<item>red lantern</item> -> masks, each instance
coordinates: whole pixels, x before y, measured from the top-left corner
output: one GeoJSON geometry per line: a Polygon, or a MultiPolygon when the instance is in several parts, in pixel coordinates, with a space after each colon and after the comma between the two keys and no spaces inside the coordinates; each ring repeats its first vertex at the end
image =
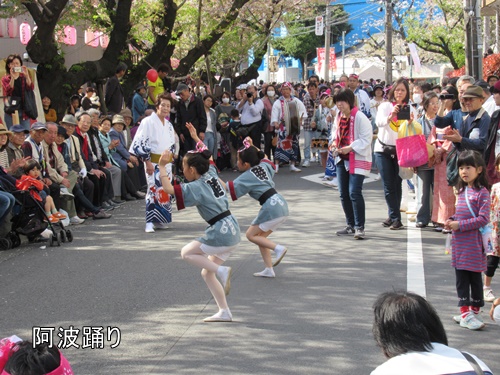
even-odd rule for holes
{"type": "Polygon", "coordinates": [[[99,45],[99,32],[95,32],[89,29],[85,31],[84,39],[85,43],[85,44],[91,46],[95,48],[99,45]]]}
{"type": "Polygon", "coordinates": [[[7,30],[7,20],[5,19],[0,19],[0,37],[6,37],[8,35],[7,30]]]}
{"type": "Polygon", "coordinates": [[[7,28],[8,36],[11,38],[15,38],[17,37],[18,27],[18,23],[17,19],[13,18],[9,18],[7,22],[7,28]]]}
{"type": "Polygon", "coordinates": [[[19,28],[20,32],[20,40],[23,45],[27,45],[31,37],[31,27],[27,22],[23,22],[20,26],[19,28]]]}
{"type": "Polygon", "coordinates": [[[77,31],[75,27],[71,26],[65,26],[64,29],[64,35],[63,42],[67,45],[72,46],[76,45],[77,37],[77,31]]]}
{"type": "Polygon", "coordinates": [[[148,80],[154,83],[156,82],[158,78],[158,74],[156,70],[154,69],[149,69],[146,75],[148,80]]]}
{"type": "Polygon", "coordinates": [[[102,48],[107,48],[107,47],[109,44],[109,38],[106,34],[102,33],[101,32],[100,39],[100,44],[102,48]]]}

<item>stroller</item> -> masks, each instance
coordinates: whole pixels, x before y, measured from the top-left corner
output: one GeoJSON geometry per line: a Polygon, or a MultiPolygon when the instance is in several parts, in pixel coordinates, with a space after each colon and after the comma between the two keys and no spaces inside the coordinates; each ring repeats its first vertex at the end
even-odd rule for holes
{"type": "Polygon", "coordinates": [[[73,242],[73,235],[69,229],[65,229],[64,225],[61,220],[56,224],[50,223],[43,207],[36,199],[32,197],[29,191],[19,190],[11,192],[16,199],[16,203],[13,209],[12,226],[11,230],[7,235],[6,239],[11,241],[12,245],[11,248],[18,247],[21,243],[20,235],[26,236],[29,242],[33,242],[43,232],[48,228],[52,231],[52,235],[49,239],[49,246],[59,246],[66,241],[73,242]],[[60,227],[59,233],[56,232],[55,225],[60,227]]]}

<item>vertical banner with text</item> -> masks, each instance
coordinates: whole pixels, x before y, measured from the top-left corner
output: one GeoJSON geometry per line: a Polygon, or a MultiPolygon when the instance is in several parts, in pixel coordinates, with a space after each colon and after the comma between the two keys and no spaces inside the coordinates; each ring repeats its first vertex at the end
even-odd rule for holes
{"type": "MultiPolygon", "coordinates": [[[[325,61],[325,48],[321,47],[323,48],[317,48],[318,69],[318,72],[322,72],[322,68],[325,61]]],[[[332,47],[330,50],[330,54],[329,69],[332,70],[337,70],[336,59],[335,51],[332,47]]]]}

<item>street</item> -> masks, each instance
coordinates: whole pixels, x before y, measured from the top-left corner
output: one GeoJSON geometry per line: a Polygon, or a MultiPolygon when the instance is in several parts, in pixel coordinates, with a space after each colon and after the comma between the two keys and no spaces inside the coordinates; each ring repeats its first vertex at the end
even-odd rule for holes
{"type": "MultiPolygon", "coordinates": [[[[167,229],[150,234],[144,233],[144,202],[130,202],[112,212],[113,218],[70,227],[75,241],[51,248],[46,244],[24,244],[19,248],[0,253],[1,307],[0,338],[15,334],[25,339],[32,339],[33,326],[40,332],[54,327],[54,344],[59,343],[58,328],[80,330],[72,348],[62,349],[76,374],[334,374],[367,374],[385,360],[372,337],[372,305],[377,295],[385,291],[406,290],[408,284],[423,292],[439,313],[447,332],[450,346],[476,354],[496,373],[500,373],[500,365],[497,358],[499,327],[492,323],[481,332],[471,332],[452,322],[452,316],[458,313],[454,271],[444,250],[445,236],[428,228],[391,231],[380,225],[387,216],[381,181],[371,180],[364,185],[367,218],[366,239],[361,241],[334,235],[345,223],[337,191],[319,184],[320,167],[316,163],[296,174],[283,167],[275,177],[276,188],[288,201],[291,216],[271,238],[288,247],[288,252],[281,264],[275,268],[276,279],[255,278],[252,274],[264,269],[258,248],[243,237],[240,246],[226,263],[233,268],[232,288],[228,300],[233,316],[233,323],[204,323],[202,319],[218,311],[198,270],[180,258],[180,248],[202,233],[206,225],[193,207],[173,214],[174,221],[167,229]],[[88,337],[101,338],[104,349],[92,349],[88,337]],[[413,264],[421,247],[423,255],[423,268],[413,264]]],[[[243,234],[261,206],[247,196],[231,204],[231,210],[238,218],[243,234]]],[[[238,173],[226,171],[220,175],[224,181],[236,178],[238,173]]],[[[498,275],[493,281],[493,289],[500,293],[498,275]]],[[[487,323],[490,304],[486,303],[483,315],[487,323]]]]}

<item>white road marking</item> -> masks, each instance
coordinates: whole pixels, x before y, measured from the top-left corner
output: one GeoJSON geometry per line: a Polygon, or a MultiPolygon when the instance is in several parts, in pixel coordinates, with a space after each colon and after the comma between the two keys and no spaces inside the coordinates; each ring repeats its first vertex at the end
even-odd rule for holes
{"type": "MultiPolygon", "coordinates": [[[[424,268],[421,235],[421,230],[415,227],[415,222],[411,222],[407,219],[406,227],[407,225],[407,290],[415,293],[425,298],[426,296],[426,292],[424,268]]],[[[412,200],[411,202],[408,202],[408,210],[416,212],[416,201],[412,200]]],[[[412,215],[407,215],[408,219],[412,215]]]]}

